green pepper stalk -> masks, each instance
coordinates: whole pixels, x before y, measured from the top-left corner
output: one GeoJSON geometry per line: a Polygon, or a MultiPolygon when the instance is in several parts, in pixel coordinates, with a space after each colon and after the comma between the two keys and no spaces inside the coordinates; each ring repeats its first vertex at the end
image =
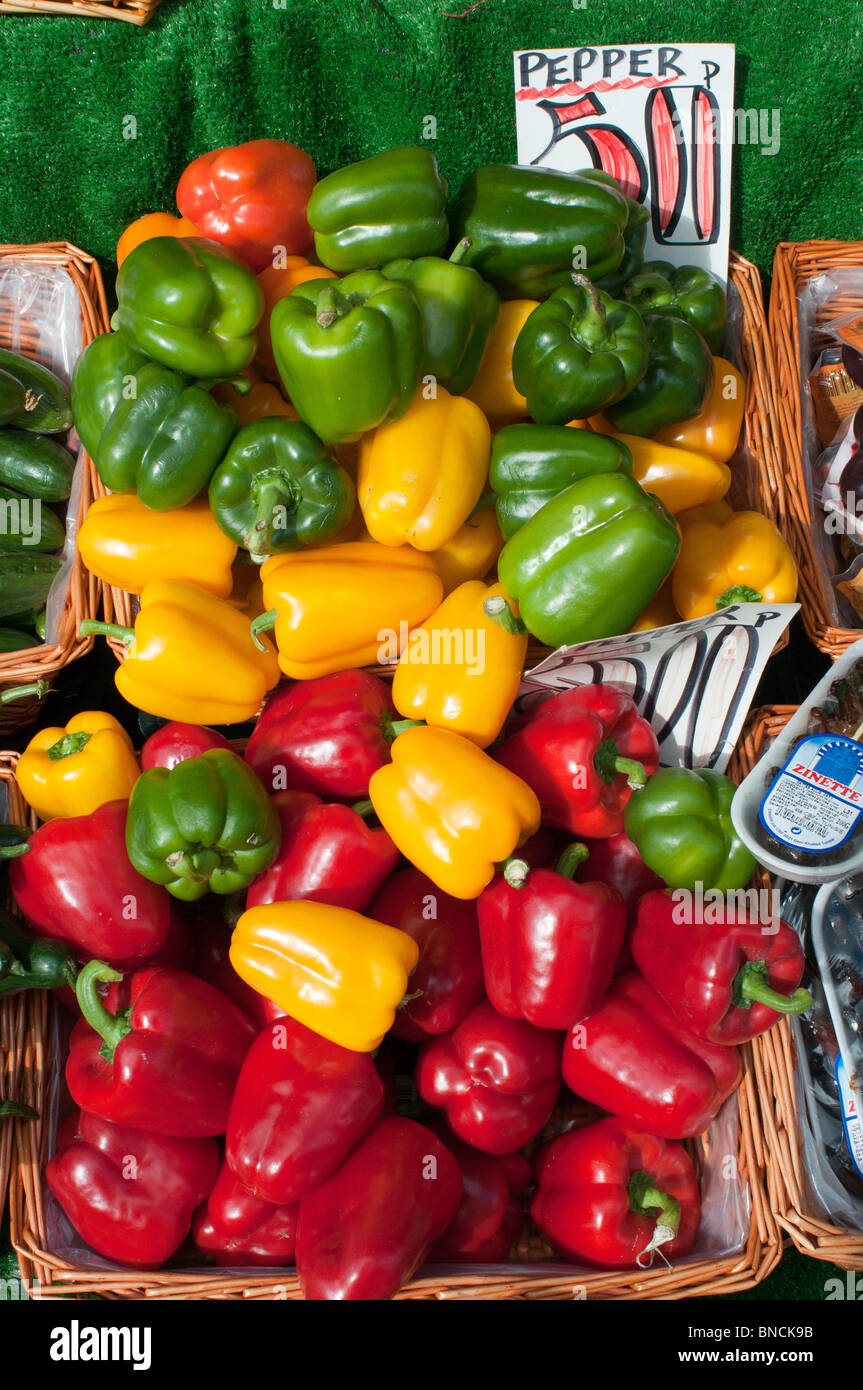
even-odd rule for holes
{"type": "Polygon", "coordinates": [[[633,1175],[628,1188],[631,1211],[646,1216],[658,1213],[653,1235],[647,1246],[637,1256],[636,1262],[639,1268],[649,1267],[653,1262],[654,1253],[658,1253],[665,1260],[661,1247],[669,1243],[677,1236],[681,1215],[680,1203],[676,1198],[656,1188],[654,1181],[645,1171],[641,1170],[633,1175]]]}
{"type": "Polygon", "coordinates": [[[791,1015],[801,1013],[811,1008],[813,1001],[811,993],[801,986],[790,996],[784,995],[773,989],[768,983],[769,977],[768,967],[766,961],[752,960],[745,963],[736,974],[732,983],[732,1006],[738,1008],[750,1008],[754,1002],[761,1003],[780,1013],[791,1015]]]}
{"type": "Polygon", "coordinates": [[[110,1013],[99,994],[98,987],[101,982],[116,983],[122,981],[123,975],[101,961],[94,960],[87,963],[79,973],[75,989],[82,1016],[93,1030],[104,1040],[99,1053],[106,1061],[112,1062],[117,1045],[131,1031],[130,1010],[120,1011],[115,1015],[110,1013]]]}

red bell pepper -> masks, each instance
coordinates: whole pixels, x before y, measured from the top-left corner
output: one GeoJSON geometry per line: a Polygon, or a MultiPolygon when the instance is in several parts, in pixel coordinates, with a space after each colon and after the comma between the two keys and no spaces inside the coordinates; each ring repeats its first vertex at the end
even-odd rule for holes
{"type": "Polygon", "coordinates": [[[600,882],[573,883],[571,875],[588,854],[584,846],[576,843],[563,852],[556,869],[531,869],[518,857],[511,858],[481,895],[477,903],[486,991],[492,1006],[508,1018],[523,1018],[538,1028],[564,1030],[593,1011],[601,1002],[611,981],[626,929],[626,913],[620,893],[600,882]]]}
{"type": "Polygon", "coordinates": [[[750,921],[745,913],[741,922],[735,909],[724,904],[705,908],[715,922],[684,920],[694,914],[670,892],[651,892],[641,900],[631,945],[637,966],[686,1028],[713,1043],[731,1045],[743,1043],[769,1029],[782,1014],[800,1013],[812,1006],[812,994],[799,987],[805,964],[802,946],[796,932],[785,922],[750,921]]]}
{"type": "Polygon", "coordinates": [[[215,1139],[165,1137],[128,1127],[90,1113],[76,1112],[67,1119],[58,1135],[56,1151],[46,1167],[46,1182],[81,1238],[104,1258],[138,1269],[157,1269],[184,1243],[195,1208],[208,1196],[218,1173],[219,1158],[215,1139]]]}
{"type": "Polygon", "coordinates": [[[589,852],[588,857],[577,870],[576,879],[580,881],[589,880],[599,881],[615,889],[623,898],[628,920],[634,921],[639,899],[646,893],[654,889],[664,887],[664,882],[645,864],[633,842],[623,832],[606,838],[598,839],[585,838],[584,842],[589,852]]]}
{"type": "Polygon", "coordinates": [[[633,700],[619,688],[604,683],[567,689],[515,719],[506,729],[504,739],[494,751],[495,759],[525,780],[541,801],[544,823],[565,828],[579,837],[605,838],[623,831],[623,812],[630,795],[658,766],[659,753],[657,739],[648,722],[640,716],[633,700]]]}
{"type": "Polygon", "coordinates": [[[192,1226],[192,1236],[197,1247],[223,1267],[283,1267],[294,1263],[298,1202],[278,1207],[254,1197],[224,1163],[207,1202],[195,1215],[192,1226]]]}
{"type": "Polygon", "coordinates": [[[301,682],[278,690],[269,698],[248,743],[245,757],[269,791],[304,790],[326,797],[353,803],[367,797],[371,775],[391,760],[386,730],[390,720],[397,718],[387,686],[375,676],[361,670],[349,670],[301,682]]]}
{"type": "Polygon", "coordinates": [[[205,153],[191,162],[181,175],[177,189],[177,204],[182,216],[193,222],[201,234],[230,248],[257,273],[273,263],[276,254],[303,254],[311,248],[312,236],[306,217],[306,206],[317,177],[312,158],[301,148],[279,139],[258,139],[233,147],[227,147],[205,153]]]}
{"type": "Polygon", "coordinates": [[[261,1032],[248,1054],[237,1081],[227,1129],[226,1156],[231,1170],[254,1196],[277,1205],[290,1204],[325,1180],[380,1115],[385,1089],[369,1053],[352,1052],[325,1039],[284,1015],[261,1032]]]}
{"type": "Polygon", "coordinates": [[[10,862],[9,879],[18,907],[37,933],[67,943],[82,960],[97,958],[123,971],[137,967],[147,961],[166,944],[171,922],[171,899],[165,888],[144,878],[131,864],[126,851],[125,832],[128,801],[120,800],[107,803],[87,816],[50,820],[32,834],[27,851],[10,862]]]}
{"type": "Polygon", "coordinates": [[[225,918],[222,901],[209,896],[192,904],[184,905],[190,923],[195,949],[193,973],[228,997],[261,1029],[276,1018],[282,1017],[282,1009],[271,1000],[256,991],[237,975],[230,962],[229,954],[232,926],[225,918]]]}
{"type": "Polygon", "coordinates": [[[368,917],[405,931],[420,947],[419,961],[411,973],[408,1000],[398,1009],[392,1033],[411,1041],[421,1041],[429,1036],[450,1032],[466,1015],[483,995],[483,979],[476,905],[474,901],[456,899],[444,893],[415,867],[406,867],[390,877],[368,908],[368,917]]]}
{"type": "Polygon", "coordinates": [[[519,1149],[542,1129],[553,1110],[560,1084],[560,1035],[536,1028],[520,1019],[505,1018],[486,1001],[481,1001],[450,1034],[428,1041],[420,1050],[415,1077],[418,1093],[427,1103],[444,1109],[450,1129],[466,1143],[486,1153],[505,1154],[519,1149]]]}
{"type": "Polygon", "coordinates": [[[692,1161],[683,1146],[637,1130],[609,1117],[556,1137],[540,1154],[536,1167],[537,1190],[530,1211],[539,1230],[557,1250],[573,1261],[612,1270],[649,1267],[658,1249],[668,1262],[687,1253],[693,1245],[700,1218],[700,1193],[692,1161]]]}
{"type": "Polygon", "coordinates": [[[208,984],[183,971],[167,967],[146,967],[125,978],[96,960],[83,967],[75,987],[83,1016],[73,1031],[66,1066],[66,1082],[76,1104],[103,1117],[153,1133],[188,1138],[223,1134],[226,1130],[231,1099],[239,1071],[258,1030],[238,1007],[208,984]],[[120,989],[109,992],[110,1011],[97,992],[100,981],[122,982],[120,989]]]}
{"type": "Polygon", "coordinates": [[[678,1139],[700,1135],[714,1119],[726,1097],[736,1088],[741,1075],[737,1050],[704,1041],[686,1029],[664,1001],[636,971],[616,978],[599,1009],[570,1030],[563,1050],[563,1078],[575,1094],[611,1112],[630,1125],[665,1138],[678,1139]]]}
{"type": "Polygon", "coordinates": [[[363,913],[374,895],[399,862],[399,853],[386,831],[367,824],[359,810],[339,803],[324,804],[314,793],[302,791],[277,792],[273,798],[278,811],[282,830],[280,851],[270,868],[256,878],[247,891],[247,906],[290,900],[304,899],[347,908],[363,913]]]}
{"type": "Polygon", "coordinates": [[[520,1195],[526,1191],[531,1179],[530,1165],[521,1154],[501,1156],[481,1153],[435,1127],[436,1131],[458,1162],[462,1175],[462,1197],[455,1216],[432,1249],[429,1258],[432,1263],[492,1263],[506,1259],[523,1220],[523,1210],[520,1195]]]}
{"type": "Polygon", "coordinates": [[[425,1260],[427,1252],[453,1219],[461,1199],[462,1181],[458,1163],[439,1138],[428,1129],[411,1120],[396,1116],[381,1118],[328,1179],[301,1199],[295,1263],[306,1300],[379,1301],[390,1299],[425,1260]]]}
{"type": "Polygon", "coordinates": [[[141,748],[140,765],[143,772],[155,767],[174,768],[178,763],[200,756],[214,747],[234,751],[229,741],[220,734],[208,727],[173,721],[166,723],[147,739],[141,748]]]}

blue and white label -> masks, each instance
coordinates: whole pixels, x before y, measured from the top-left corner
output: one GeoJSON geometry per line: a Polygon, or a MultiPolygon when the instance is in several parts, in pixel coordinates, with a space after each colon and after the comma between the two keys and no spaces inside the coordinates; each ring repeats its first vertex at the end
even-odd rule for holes
{"type": "Polygon", "coordinates": [[[835,1077],[840,1098],[842,1118],[847,1146],[853,1165],[859,1176],[863,1177],[863,1124],[858,1114],[854,1093],[850,1085],[843,1059],[838,1054],[835,1067],[835,1077]]]}
{"type": "Polygon", "coordinates": [[[774,779],[759,806],[759,819],[767,831],[781,844],[815,854],[840,848],[850,838],[863,814],[863,744],[841,735],[810,735],[796,746],[774,779]]]}

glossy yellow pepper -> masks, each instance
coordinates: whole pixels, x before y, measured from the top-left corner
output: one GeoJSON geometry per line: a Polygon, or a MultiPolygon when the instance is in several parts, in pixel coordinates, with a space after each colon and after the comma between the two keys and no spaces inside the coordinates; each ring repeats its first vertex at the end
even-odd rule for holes
{"type": "Polygon", "coordinates": [[[674,605],[671,590],[671,582],[669,577],[662,586],[654,598],[629,630],[633,633],[651,631],[662,627],[680,622],[681,618],[674,605]]]}
{"type": "Polygon", "coordinates": [[[773,522],[761,513],[753,511],[734,512],[725,502],[696,508],[678,518],[682,536],[681,549],[671,577],[673,601],[682,618],[686,620],[707,615],[732,603],[748,602],[791,603],[797,595],[798,575],[793,555],[773,522]]]}
{"type": "Polygon", "coordinates": [[[433,558],[408,547],[385,546],[372,541],[359,541],[276,555],[266,561],[261,570],[267,612],[254,626],[255,633],[274,626],[280,668],[293,679],[308,679],[337,671],[396,659],[406,642],[409,630],[425,620],[441,601],[442,585],[433,558]]]}
{"type": "Polygon", "coordinates": [[[487,480],[491,446],[491,431],[484,414],[473,402],[437,386],[429,398],[420,389],[404,416],[367,433],[361,440],[356,494],[369,535],[382,544],[392,546],[408,544],[421,551],[434,551],[451,539],[473,511],[487,480]]]}
{"type": "Polygon", "coordinates": [[[108,584],[131,593],[140,594],[147,585],[158,580],[188,580],[220,598],[227,597],[233,588],[232,566],[238,547],[219,527],[205,499],[197,499],[174,511],[156,512],[147,507],[133,494],[112,494],[92,501],[78,536],[78,546],[83,562],[89,571],[108,584]]]}
{"type": "Polygon", "coordinates": [[[98,711],[86,711],[76,715],[63,727],[44,728],[35,734],[21,755],[16,770],[16,781],[26,801],[43,821],[87,815],[107,802],[128,799],[140,774],[131,739],[120,723],[109,713],[98,711]]]}
{"type": "Polygon", "coordinates": [[[644,490],[658,497],[674,515],[694,507],[720,500],[725,496],[731,486],[731,471],[727,466],[706,455],[651,439],[615,432],[604,416],[591,417],[591,429],[624,442],[631,451],[633,462],[632,475],[644,490]]]}
{"type": "Polygon", "coordinates": [[[114,681],[119,692],[134,707],[165,719],[198,724],[232,724],[253,718],[268,690],[278,683],[279,671],[276,653],[267,638],[254,643],[247,614],[188,581],[166,581],[153,582],[143,590],[134,629],[88,620],[78,625],[81,635],[104,633],[126,643],[126,656],[117,669],[114,681]]]}
{"type": "Polygon", "coordinates": [[[286,1014],[333,1043],[356,1052],[370,1052],[376,1048],[393,1024],[396,1009],[407,991],[408,977],[418,961],[418,944],[406,933],[345,908],[307,901],[291,901],[256,906],[241,914],[231,938],[230,961],[236,973],[254,990],[277,1003],[286,1014]]]}
{"type": "Polygon", "coordinates": [[[494,429],[528,418],[526,400],[515,388],[512,372],[512,358],[515,342],[528,317],[538,305],[538,301],[526,299],[502,301],[497,321],[493,329],[475,378],[465,395],[479,406],[494,429]]]}
{"type": "Polygon", "coordinates": [[[468,580],[485,578],[496,561],[503,547],[504,542],[493,506],[483,506],[472,515],[446,544],[433,553],[446,595],[468,580]]]}
{"type": "Polygon", "coordinates": [[[745,380],[737,368],[726,359],[714,357],[714,385],[706,407],[700,414],[688,420],[663,427],[654,437],[657,441],[707,455],[720,463],[726,463],[734,454],[738,445],[745,407],[745,380]]]}
{"type": "Polygon", "coordinates": [[[540,805],[533,791],[519,777],[504,768],[468,739],[445,729],[417,726],[400,733],[392,745],[392,761],[373,773],[368,792],[379,820],[401,852],[442,891],[460,899],[475,899],[492,879],[496,866],[537,830],[540,820],[540,805]]]}
{"type": "Polygon", "coordinates": [[[426,721],[430,726],[453,730],[485,749],[499,734],[518,691],[527,649],[528,636],[518,633],[510,605],[500,583],[487,587],[481,580],[467,581],[451,593],[427,620],[412,631],[395,673],[391,695],[397,711],[405,718],[426,721]],[[502,616],[499,622],[484,610],[487,601],[502,616]]]}

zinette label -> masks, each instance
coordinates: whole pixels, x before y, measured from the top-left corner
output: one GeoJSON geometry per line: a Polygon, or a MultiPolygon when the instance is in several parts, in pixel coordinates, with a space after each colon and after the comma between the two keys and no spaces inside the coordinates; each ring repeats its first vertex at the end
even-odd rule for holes
{"type": "Polygon", "coordinates": [[[780,843],[810,853],[818,853],[839,848],[850,838],[863,814],[863,745],[847,737],[836,735],[811,735],[796,746],[774,779],[759,806],[759,819],[766,830],[780,843]]]}

